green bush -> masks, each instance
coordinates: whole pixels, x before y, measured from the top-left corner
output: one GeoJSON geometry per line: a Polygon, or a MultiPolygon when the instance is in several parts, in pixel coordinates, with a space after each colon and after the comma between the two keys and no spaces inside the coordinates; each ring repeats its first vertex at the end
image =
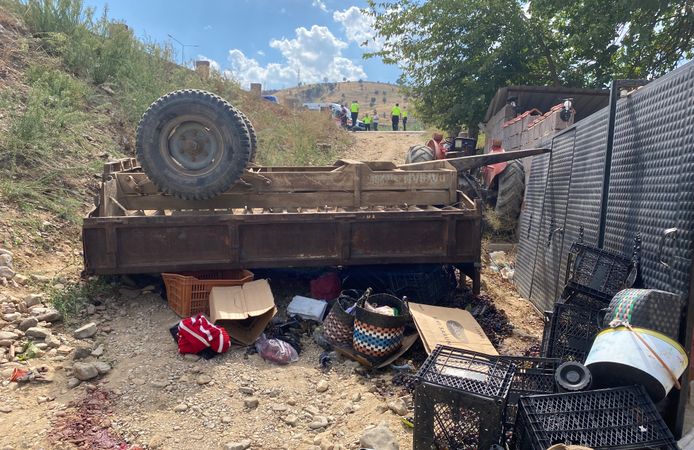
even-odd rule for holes
{"type": "Polygon", "coordinates": [[[52,289],[50,292],[52,305],[63,317],[66,322],[71,323],[76,316],[88,303],[96,301],[103,302],[109,299],[115,292],[114,287],[104,278],[94,278],[83,282],[71,283],[61,289],[52,289]]]}
{"type": "Polygon", "coordinates": [[[91,17],[93,10],[88,8],[84,9],[83,0],[25,0],[22,4],[24,21],[31,29],[40,32],[58,32],[70,34],[76,29],[82,26],[83,22],[91,17]]]}

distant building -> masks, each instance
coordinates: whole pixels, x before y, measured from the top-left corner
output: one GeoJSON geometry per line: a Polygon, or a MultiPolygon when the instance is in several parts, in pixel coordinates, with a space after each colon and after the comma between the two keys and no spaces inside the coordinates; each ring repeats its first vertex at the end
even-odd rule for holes
{"type": "Polygon", "coordinates": [[[590,115],[608,105],[609,97],[609,89],[593,89],[535,86],[507,86],[499,89],[489,104],[482,126],[486,139],[486,152],[491,144],[492,139],[501,139],[506,150],[515,150],[525,147],[527,143],[533,142],[543,135],[565,127],[590,115]],[[549,121],[554,120],[553,115],[558,111],[556,107],[564,102],[566,98],[571,98],[574,112],[568,121],[554,121],[551,125],[543,126],[541,132],[538,127],[531,136],[529,128],[534,128],[541,121],[545,120],[549,121]]]}

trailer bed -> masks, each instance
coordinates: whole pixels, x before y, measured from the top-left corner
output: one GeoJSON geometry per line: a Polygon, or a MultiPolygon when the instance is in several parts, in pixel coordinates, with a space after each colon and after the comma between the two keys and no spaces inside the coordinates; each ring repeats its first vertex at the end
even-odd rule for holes
{"type": "Polygon", "coordinates": [[[203,202],[181,200],[158,192],[133,161],[106,164],[98,206],[84,219],[83,236],[85,271],[90,274],[123,274],[216,269],[298,267],[335,265],[410,264],[453,264],[473,279],[475,290],[479,290],[479,269],[481,245],[481,206],[455,190],[457,172],[444,163],[437,169],[403,171],[381,163],[349,163],[327,168],[265,168],[249,174],[244,182],[217,198],[203,202]],[[433,199],[437,204],[417,204],[433,199]],[[315,207],[305,207],[312,200],[315,207]]]}

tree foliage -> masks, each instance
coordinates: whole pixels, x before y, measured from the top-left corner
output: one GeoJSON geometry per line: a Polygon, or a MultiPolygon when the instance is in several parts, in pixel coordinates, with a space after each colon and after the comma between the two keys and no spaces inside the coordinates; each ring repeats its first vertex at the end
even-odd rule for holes
{"type": "Polygon", "coordinates": [[[689,0],[575,0],[369,0],[367,11],[374,19],[378,37],[385,42],[382,49],[367,55],[401,67],[402,71],[400,82],[415,101],[419,113],[431,123],[452,130],[465,126],[475,133],[491,98],[499,87],[516,84],[566,86],[575,87],[604,87],[614,78],[643,78],[659,76],[694,56],[694,8],[689,0]]]}

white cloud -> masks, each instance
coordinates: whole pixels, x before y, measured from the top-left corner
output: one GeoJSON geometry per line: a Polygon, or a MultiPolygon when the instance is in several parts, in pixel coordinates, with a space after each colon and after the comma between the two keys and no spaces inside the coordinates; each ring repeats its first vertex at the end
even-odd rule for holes
{"type": "Polygon", "coordinates": [[[213,28],[213,26],[208,24],[203,27],[203,30],[212,30],[213,28]]]}
{"type": "Polygon", "coordinates": [[[280,88],[296,85],[300,75],[301,81],[305,83],[319,82],[326,78],[332,81],[340,81],[344,78],[351,80],[363,79],[368,78],[362,66],[343,56],[342,51],[348,44],[334,36],[327,27],[313,25],[310,30],[303,27],[295,29],[295,38],[291,39],[284,38],[271,40],[269,45],[280,52],[284,60],[282,63],[271,63],[264,66],[254,59],[246,56],[241,50],[235,49],[230,50],[228,55],[229,67],[226,73],[241,83],[242,87],[247,88],[250,82],[261,82],[266,88],[280,88]]]}
{"type": "Polygon", "coordinates": [[[348,41],[353,42],[360,46],[373,50],[380,50],[383,46],[383,39],[376,37],[376,32],[373,27],[375,19],[361,11],[362,10],[354,5],[349,8],[341,11],[337,10],[333,13],[333,20],[341,25],[348,41]]]}
{"type": "Polygon", "coordinates": [[[265,52],[262,50],[258,50],[257,53],[260,56],[265,56],[265,52]]]}
{"type": "Polygon", "coordinates": [[[325,12],[329,12],[324,0],[313,0],[312,2],[312,6],[315,7],[319,8],[321,11],[325,12]]]}

